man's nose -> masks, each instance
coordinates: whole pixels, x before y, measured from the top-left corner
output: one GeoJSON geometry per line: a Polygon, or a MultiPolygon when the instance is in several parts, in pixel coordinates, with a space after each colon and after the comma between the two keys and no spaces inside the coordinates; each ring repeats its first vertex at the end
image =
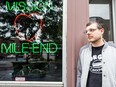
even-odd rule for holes
{"type": "Polygon", "coordinates": [[[90,34],[91,32],[92,31],[86,30],[86,34],[90,34]]]}

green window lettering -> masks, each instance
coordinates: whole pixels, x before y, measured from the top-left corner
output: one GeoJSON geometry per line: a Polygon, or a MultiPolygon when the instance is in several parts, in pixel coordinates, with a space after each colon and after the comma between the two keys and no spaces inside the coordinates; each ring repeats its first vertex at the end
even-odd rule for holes
{"type": "Polygon", "coordinates": [[[26,10],[26,3],[21,1],[22,2],[18,2],[20,3],[18,4],[20,8],[20,12],[22,10],[26,10]]]}
{"type": "Polygon", "coordinates": [[[39,47],[38,43],[33,43],[32,46],[32,52],[34,53],[38,53],[40,52],[36,50],[40,48],[39,47]],[[37,47],[37,45],[38,45],[38,46],[37,47]]]}
{"type": "Polygon", "coordinates": [[[49,46],[49,53],[56,53],[58,49],[58,48],[57,44],[53,43],[50,43],[49,46]]]}
{"type": "Polygon", "coordinates": [[[5,53],[9,53],[7,52],[11,53],[12,45],[13,44],[9,44],[8,48],[6,45],[7,44],[2,43],[1,46],[1,53],[4,53],[5,50],[5,53]]]}
{"type": "Polygon", "coordinates": [[[15,6],[15,2],[14,1],[12,7],[8,1],[6,1],[6,6],[8,11],[10,11],[14,10],[15,6]]]}
{"type": "Polygon", "coordinates": [[[40,52],[42,52],[43,48],[48,54],[49,50],[48,52],[49,48],[48,45],[49,47],[48,43],[46,44],[44,44],[40,43],[40,52]]]}
{"type": "Polygon", "coordinates": [[[29,53],[29,48],[27,45],[29,45],[29,43],[22,43],[22,53],[25,53],[23,54],[28,53],[29,53]],[[28,51],[26,51],[27,49],[28,51]]]}

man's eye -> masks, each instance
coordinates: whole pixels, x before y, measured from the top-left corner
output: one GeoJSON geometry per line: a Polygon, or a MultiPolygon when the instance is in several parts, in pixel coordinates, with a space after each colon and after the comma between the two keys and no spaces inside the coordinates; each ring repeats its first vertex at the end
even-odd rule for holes
{"type": "Polygon", "coordinates": [[[93,31],[93,29],[88,30],[91,31],[93,31]]]}
{"type": "Polygon", "coordinates": [[[95,31],[97,29],[90,29],[91,32],[95,31]]]}

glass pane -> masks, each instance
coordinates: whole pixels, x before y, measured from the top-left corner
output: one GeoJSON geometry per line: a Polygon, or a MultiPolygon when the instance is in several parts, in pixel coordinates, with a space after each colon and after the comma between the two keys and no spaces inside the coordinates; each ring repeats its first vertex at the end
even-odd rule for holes
{"type": "Polygon", "coordinates": [[[63,1],[61,0],[0,0],[0,81],[62,81],[62,25],[63,5],[63,1]]]}
{"type": "Polygon", "coordinates": [[[106,41],[114,41],[113,38],[113,30],[112,15],[112,1],[110,0],[89,0],[89,17],[93,20],[102,19],[104,22],[105,30],[104,37],[106,41]]]}

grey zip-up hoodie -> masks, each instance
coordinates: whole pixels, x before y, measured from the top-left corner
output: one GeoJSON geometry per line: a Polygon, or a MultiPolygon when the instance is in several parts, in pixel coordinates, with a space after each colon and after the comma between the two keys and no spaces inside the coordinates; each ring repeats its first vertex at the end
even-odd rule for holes
{"type": "MultiPolygon", "coordinates": [[[[116,45],[112,43],[105,42],[105,44],[102,50],[102,87],[116,87],[116,45]]],[[[92,52],[92,48],[91,44],[90,44],[83,46],[80,50],[78,63],[77,70],[77,82],[76,87],[86,87],[87,80],[89,69],[90,61],[92,52]]]]}

